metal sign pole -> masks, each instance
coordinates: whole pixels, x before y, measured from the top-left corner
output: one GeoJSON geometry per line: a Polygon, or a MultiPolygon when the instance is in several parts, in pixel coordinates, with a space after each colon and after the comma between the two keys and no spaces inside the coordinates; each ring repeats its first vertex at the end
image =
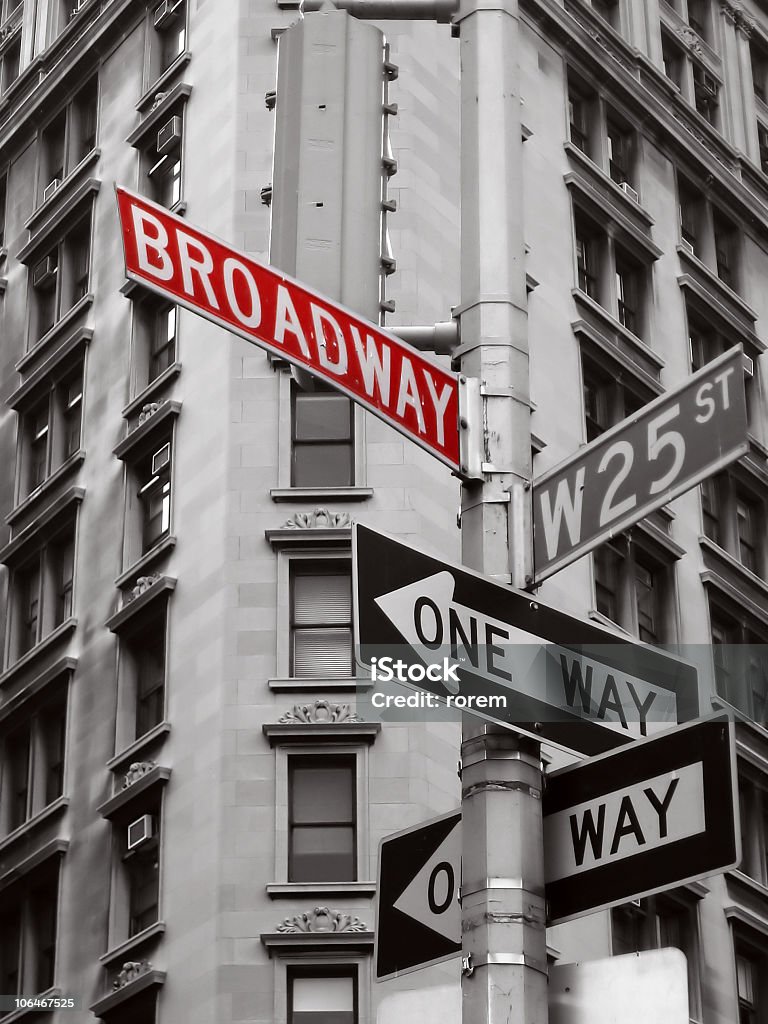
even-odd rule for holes
{"type": "MultiPolygon", "coordinates": [[[[531,581],[530,481],[531,477],[529,378],[523,224],[522,151],[518,57],[519,18],[517,0],[464,0],[455,19],[460,26],[461,94],[462,255],[460,320],[461,345],[457,352],[464,376],[480,378],[485,409],[484,482],[464,484],[462,498],[462,552],[465,565],[523,588],[531,581]]],[[[547,1024],[547,974],[539,743],[465,715],[462,746],[462,803],[463,823],[462,930],[466,960],[462,981],[463,1024],[547,1024]]]]}

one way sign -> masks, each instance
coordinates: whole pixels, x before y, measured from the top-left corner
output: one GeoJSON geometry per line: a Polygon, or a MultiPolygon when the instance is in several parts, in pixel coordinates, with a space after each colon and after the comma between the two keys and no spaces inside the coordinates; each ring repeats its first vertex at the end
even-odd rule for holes
{"type": "Polygon", "coordinates": [[[547,776],[543,803],[546,895],[550,925],[680,885],[736,866],[740,860],[733,726],[722,714],[682,726],[667,733],[576,764],[547,776]]]}
{"type": "Polygon", "coordinates": [[[385,837],[379,845],[375,961],[377,982],[452,958],[461,952],[461,914],[458,900],[461,870],[461,811],[457,810],[385,837]]]}

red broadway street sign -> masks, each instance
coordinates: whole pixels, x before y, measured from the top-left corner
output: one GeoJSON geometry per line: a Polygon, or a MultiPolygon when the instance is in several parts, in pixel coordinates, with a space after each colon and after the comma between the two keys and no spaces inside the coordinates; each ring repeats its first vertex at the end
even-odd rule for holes
{"type": "Polygon", "coordinates": [[[399,339],[293,279],[220,242],[160,206],[119,186],[116,190],[122,230],[127,277],[306,370],[341,391],[426,449],[456,472],[461,473],[458,376],[439,367],[399,339]]]}

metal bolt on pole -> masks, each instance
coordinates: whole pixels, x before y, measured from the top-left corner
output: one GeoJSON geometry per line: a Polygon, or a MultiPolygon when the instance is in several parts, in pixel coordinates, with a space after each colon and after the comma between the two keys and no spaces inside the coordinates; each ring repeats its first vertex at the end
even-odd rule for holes
{"type": "MultiPolygon", "coordinates": [[[[484,384],[485,420],[484,482],[465,483],[462,496],[462,551],[464,564],[491,576],[508,574],[513,585],[523,589],[531,578],[532,544],[528,506],[531,472],[529,371],[524,253],[519,67],[519,17],[517,0],[463,0],[454,20],[460,28],[461,80],[461,303],[453,315],[459,318],[461,371],[484,384]]],[[[463,821],[462,934],[470,968],[462,978],[462,1024],[547,1024],[547,977],[540,760],[539,743],[465,715],[462,744],[462,803],[463,821]]]]}

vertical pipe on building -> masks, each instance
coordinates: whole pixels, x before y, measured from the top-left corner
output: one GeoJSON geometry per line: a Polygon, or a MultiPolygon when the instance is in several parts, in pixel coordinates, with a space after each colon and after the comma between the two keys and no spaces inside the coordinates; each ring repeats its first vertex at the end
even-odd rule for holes
{"type": "MultiPolygon", "coordinates": [[[[527,512],[531,474],[529,376],[524,251],[519,67],[518,0],[464,0],[455,19],[460,27],[461,69],[461,257],[460,350],[462,373],[479,378],[485,386],[485,481],[464,484],[462,500],[462,549],[464,563],[488,575],[507,575],[517,587],[530,582],[530,518],[527,512]]],[[[465,716],[462,745],[463,870],[462,887],[462,932],[470,961],[462,980],[463,1024],[547,1024],[547,976],[539,745],[508,730],[480,724],[465,716]]]]}

